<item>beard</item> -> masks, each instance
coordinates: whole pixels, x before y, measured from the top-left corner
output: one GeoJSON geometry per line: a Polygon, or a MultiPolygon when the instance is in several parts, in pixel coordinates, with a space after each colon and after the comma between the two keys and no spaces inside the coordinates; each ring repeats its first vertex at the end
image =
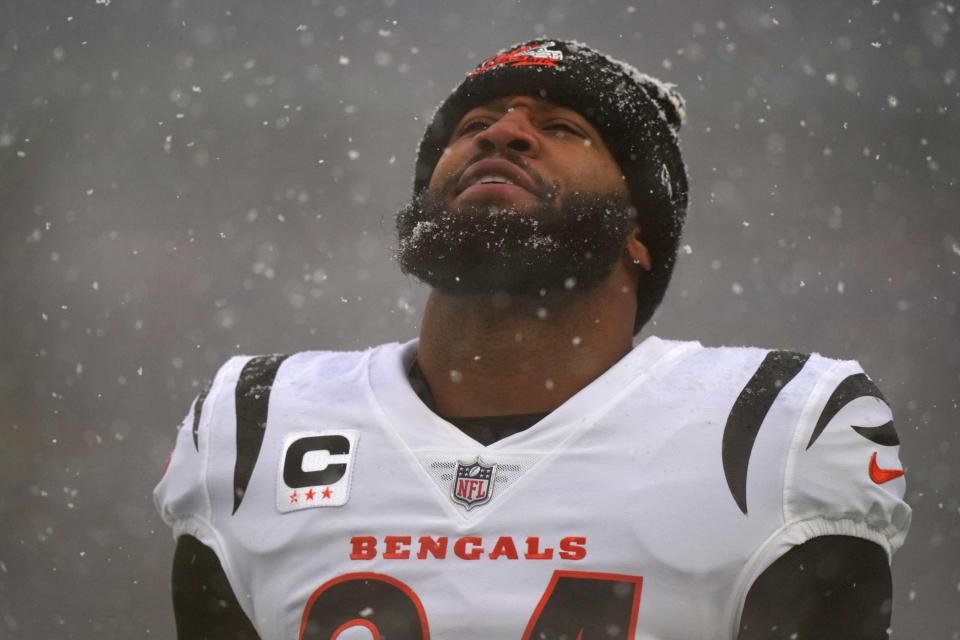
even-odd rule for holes
{"type": "Polygon", "coordinates": [[[618,195],[576,193],[565,198],[561,204],[545,201],[533,210],[524,212],[493,206],[472,206],[450,211],[435,192],[424,190],[398,212],[396,217],[399,245],[396,255],[401,271],[446,294],[458,295],[505,293],[512,296],[537,297],[556,291],[590,291],[610,275],[623,250],[630,224],[636,213],[630,202],[618,195]]]}

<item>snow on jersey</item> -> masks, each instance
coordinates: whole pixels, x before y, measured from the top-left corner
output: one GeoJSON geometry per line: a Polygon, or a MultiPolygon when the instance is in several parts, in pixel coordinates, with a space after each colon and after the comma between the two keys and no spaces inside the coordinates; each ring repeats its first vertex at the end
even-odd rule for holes
{"type": "Polygon", "coordinates": [[[180,430],[170,465],[155,492],[156,507],[177,536],[190,533],[216,552],[240,604],[264,640],[356,638],[470,640],[530,638],[733,639],[749,586],[773,561],[794,546],[821,535],[851,535],[874,541],[891,554],[903,543],[910,520],[892,415],[880,392],[856,364],[797,353],[746,348],[703,348],[699,343],[649,339],[531,428],[484,447],[428,410],[405,376],[418,342],[385,345],[362,352],[302,352],[290,356],[234,357],[221,368],[205,398],[198,398],[180,430]]]}

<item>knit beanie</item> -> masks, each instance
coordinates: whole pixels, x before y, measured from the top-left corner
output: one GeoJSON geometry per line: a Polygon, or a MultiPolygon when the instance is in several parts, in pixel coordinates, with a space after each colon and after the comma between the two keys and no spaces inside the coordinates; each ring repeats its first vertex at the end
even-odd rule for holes
{"type": "Polygon", "coordinates": [[[470,72],[452,93],[437,109],[420,143],[414,179],[414,196],[427,188],[434,169],[459,120],[471,109],[503,96],[514,95],[535,96],[572,109],[587,119],[597,129],[625,177],[641,230],[641,239],[651,253],[652,269],[638,290],[638,305],[634,334],[647,322],[662,299],[672,272],[688,200],[687,176],[679,145],[678,133],[684,118],[684,100],[671,86],[579,42],[541,38],[510,47],[483,62],[470,72]]]}

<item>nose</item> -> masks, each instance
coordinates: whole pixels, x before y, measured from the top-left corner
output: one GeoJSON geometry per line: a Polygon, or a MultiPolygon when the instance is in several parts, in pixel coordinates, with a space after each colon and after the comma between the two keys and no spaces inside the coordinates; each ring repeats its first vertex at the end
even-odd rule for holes
{"type": "Polygon", "coordinates": [[[534,156],[538,154],[540,149],[540,144],[526,108],[513,108],[474,137],[475,142],[484,152],[504,152],[508,150],[528,156],[534,156]]]}

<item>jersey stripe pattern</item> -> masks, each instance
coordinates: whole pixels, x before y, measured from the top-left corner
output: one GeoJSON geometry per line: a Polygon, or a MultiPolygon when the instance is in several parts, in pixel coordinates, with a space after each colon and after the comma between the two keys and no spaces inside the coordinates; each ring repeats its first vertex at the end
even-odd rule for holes
{"type": "Polygon", "coordinates": [[[766,356],[738,397],[728,417],[724,431],[722,451],[724,471],[732,494],[741,511],[747,515],[747,470],[754,443],[763,421],[781,389],[801,370],[808,359],[808,355],[785,351],[771,351],[766,356]]]}
{"type": "Polygon", "coordinates": [[[244,366],[235,389],[236,423],[236,459],[234,471],[234,500],[232,513],[236,513],[243,499],[255,465],[259,456],[267,424],[268,408],[273,382],[277,372],[287,355],[271,355],[251,358],[244,366]]]}
{"type": "Polygon", "coordinates": [[[192,433],[195,450],[199,452],[199,428],[203,405],[207,395],[209,392],[209,383],[196,398],[193,404],[193,424],[192,433]]]}
{"type": "Polygon", "coordinates": [[[820,415],[806,448],[809,449],[815,442],[834,416],[842,409],[855,399],[862,397],[874,397],[886,404],[884,396],[872,381],[863,373],[858,373],[846,376],[832,392],[820,415]]]}

